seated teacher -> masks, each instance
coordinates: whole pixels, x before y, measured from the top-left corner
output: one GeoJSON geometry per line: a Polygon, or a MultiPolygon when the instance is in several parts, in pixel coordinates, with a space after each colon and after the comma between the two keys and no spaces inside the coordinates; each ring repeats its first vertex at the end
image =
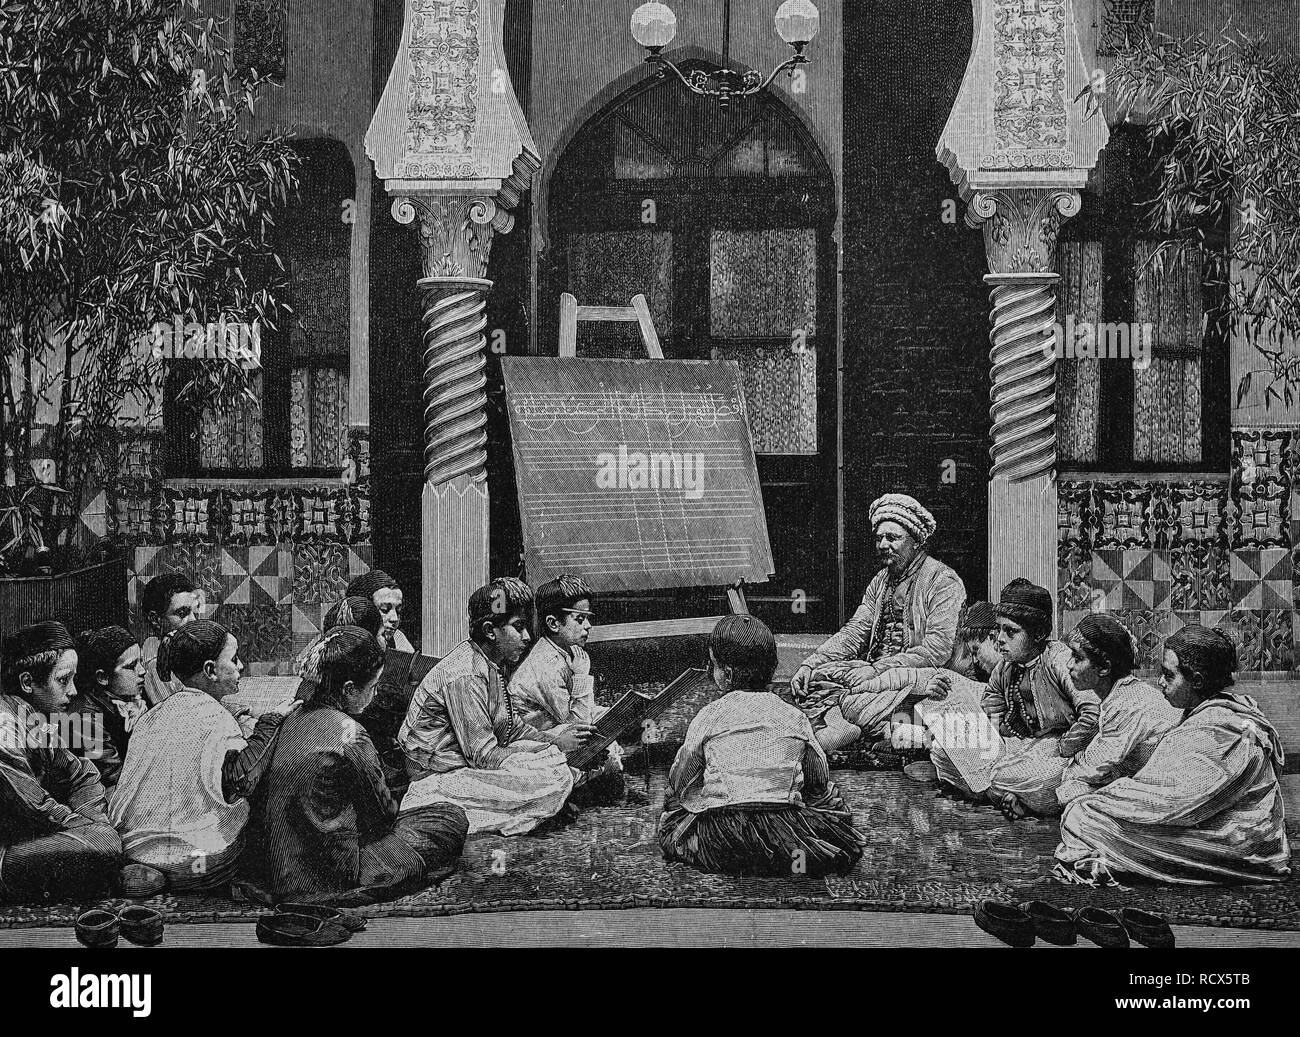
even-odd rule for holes
{"type": "Polygon", "coordinates": [[[859,607],[846,625],[803,662],[790,682],[796,700],[809,699],[814,675],[840,683],[851,670],[854,677],[868,677],[894,667],[944,667],[952,656],[966,591],[961,579],[951,568],[927,554],[926,545],[937,530],[934,516],[911,496],[887,493],[872,504],[869,513],[880,559],[885,565],[869,583],[859,607]]]}

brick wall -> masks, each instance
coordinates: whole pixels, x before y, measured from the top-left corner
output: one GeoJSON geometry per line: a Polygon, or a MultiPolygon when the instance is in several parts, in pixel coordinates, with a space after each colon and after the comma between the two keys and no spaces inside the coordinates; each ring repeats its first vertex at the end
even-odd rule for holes
{"type": "Polygon", "coordinates": [[[844,302],[844,438],[846,553],[846,594],[851,608],[875,567],[867,507],[878,494],[891,491],[913,494],[934,512],[940,525],[933,552],[959,572],[972,598],[985,596],[987,555],[988,399],[988,298],[981,278],[987,269],[981,236],[958,222],[944,222],[944,203],[957,193],[933,152],[965,70],[971,38],[970,4],[947,0],[932,5],[854,4],[846,8],[845,97],[863,99],[845,112],[844,302]],[[947,459],[957,463],[957,484],[941,484],[941,464],[947,459]]]}

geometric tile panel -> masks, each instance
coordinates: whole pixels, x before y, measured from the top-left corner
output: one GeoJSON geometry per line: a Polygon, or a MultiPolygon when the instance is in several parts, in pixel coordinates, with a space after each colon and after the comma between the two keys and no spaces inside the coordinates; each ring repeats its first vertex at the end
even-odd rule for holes
{"type": "Polygon", "coordinates": [[[119,487],[116,496],[116,516],[117,538],[123,546],[129,546],[149,543],[155,540],[154,517],[156,502],[152,494],[137,494],[129,492],[125,487],[119,487]]]}
{"type": "Polygon", "coordinates": [[[1293,605],[1292,564],[1289,550],[1281,548],[1259,550],[1250,549],[1233,552],[1230,564],[1232,583],[1232,607],[1251,610],[1291,609],[1293,605]]]}
{"type": "Polygon", "coordinates": [[[284,605],[292,602],[294,595],[294,576],[293,553],[286,547],[255,545],[247,548],[251,601],[252,605],[284,605]]]}
{"type": "Polygon", "coordinates": [[[242,657],[250,673],[293,672],[294,645],[304,649],[317,634],[326,608],[340,597],[349,580],[374,568],[370,513],[371,463],[369,429],[350,428],[346,440],[347,457],[342,480],[313,480],[313,484],[275,485],[255,479],[210,483],[167,484],[164,478],[165,433],[150,429],[123,428],[105,461],[117,477],[102,496],[103,514],[93,517],[128,555],[128,603],[134,623],[139,624],[138,605],[142,584],[162,571],[183,571],[196,580],[204,603],[204,615],[216,616],[238,628],[242,657]]]}
{"type": "Polygon", "coordinates": [[[1228,478],[1091,481],[1058,481],[1058,616],[1063,637],[1091,610],[1106,610],[1130,626],[1142,647],[1140,667],[1154,675],[1165,638],[1190,622],[1225,629],[1238,645],[1242,672],[1300,671],[1300,436],[1288,430],[1233,430],[1233,462],[1228,478]]]}
{"type": "Polygon", "coordinates": [[[291,518],[291,536],[296,543],[349,543],[353,538],[353,509],[350,505],[350,495],[345,491],[318,490],[302,492],[293,496],[291,518]]]}
{"type": "Polygon", "coordinates": [[[1101,549],[1093,552],[1092,579],[1094,594],[1094,608],[1099,611],[1143,610],[1170,611],[1172,588],[1169,551],[1144,548],[1127,550],[1101,549]]]}

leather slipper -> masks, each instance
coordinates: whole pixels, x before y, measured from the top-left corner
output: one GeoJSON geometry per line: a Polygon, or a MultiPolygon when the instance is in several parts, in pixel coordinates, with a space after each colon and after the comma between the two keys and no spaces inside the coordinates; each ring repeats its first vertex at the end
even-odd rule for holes
{"type": "Polygon", "coordinates": [[[1088,907],[1075,910],[1075,920],[1078,932],[1098,947],[1129,947],[1129,937],[1119,917],[1113,913],[1096,907],[1088,907]]]}
{"type": "Polygon", "coordinates": [[[291,903],[284,903],[276,906],[276,912],[280,914],[295,914],[315,918],[341,926],[354,933],[364,931],[367,925],[367,918],[354,910],[317,904],[291,903]]]}
{"type": "Polygon", "coordinates": [[[256,934],[259,941],[270,945],[299,947],[330,946],[340,944],[351,938],[352,932],[343,926],[318,918],[300,914],[271,914],[260,916],[256,926],[256,934]]]}
{"type": "Polygon", "coordinates": [[[929,760],[912,762],[904,766],[903,773],[911,780],[931,785],[938,785],[938,775],[934,765],[929,760]]]}
{"type": "Polygon", "coordinates": [[[1074,946],[1077,941],[1077,931],[1074,918],[1071,913],[1044,901],[1036,900],[1021,905],[1022,909],[1032,918],[1037,935],[1045,941],[1058,946],[1074,946]]]}
{"type": "Polygon", "coordinates": [[[118,913],[122,936],[137,946],[156,946],[162,942],[164,934],[164,917],[159,911],[146,907],[137,905],[127,907],[118,913]]]}
{"type": "Polygon", "coordinates": [[[118,889],[121,895],[130,899],[147,899],[163,892],[167,884],[165,875],[157,869],[147,865],[132,863],[122,867],[119,872],[117,882],[118,889]]]}
{"type": "Polygon", "coordinates": [[[973,916],[977,926],[994,937],[1013,947],[1031,947],[1037,938],[1033,919],[1027,912],[1013,905],[986,899],[976,906],[973,916]]]}
{"type": "Polygon", "coordinates": [[[1175,946],[1175,938],[1169,923],[1163,916],[1138,909],[1125,908],[1120,911],[1120,920],[1128,934],[1139,943],[1148,948],[1170,948],[1175,946]]]}
{"type": "Polygon", "coordinates": [[[75,921],[75,938],[86,947],[99,948],[111,948],[117,945],[120,928],[120,924],[117,915],[105,909],[95,908],[81,913],[75,921]]]}

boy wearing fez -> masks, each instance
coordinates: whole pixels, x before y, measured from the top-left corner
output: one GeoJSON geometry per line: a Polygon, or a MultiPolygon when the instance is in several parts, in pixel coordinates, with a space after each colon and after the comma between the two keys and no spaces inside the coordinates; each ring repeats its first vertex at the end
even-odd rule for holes
{"type": "Polygon", "coordinates": [[[94,899],[104,893],[122,855],[122,841],[107,816],[105,791],[93,762],[75,756],[50,729],[52,715],[65,711],[76,690],[77,653],[71,636],[62,623],[47,621],[25,626],[5,638],[0,683],[0,902],[51,899],[94,899]]]}
{"type": "MultiPolygon", "coordinates": [[[[564,574],[538,588],[536,598],[537,640],[509,681],[509,689],[523,722],[541,731],[557,734],[571,729],[571,724],[593,725],[608,709],[595,705],[591,661],[585,650],[594,618],[589,587],[580,577],[564,574]]],[[[585,771],[575,787],[574,798],[578,806],[616,803],[625,790],[620,749],[614,743],[603,760],[585,771]]]]}

